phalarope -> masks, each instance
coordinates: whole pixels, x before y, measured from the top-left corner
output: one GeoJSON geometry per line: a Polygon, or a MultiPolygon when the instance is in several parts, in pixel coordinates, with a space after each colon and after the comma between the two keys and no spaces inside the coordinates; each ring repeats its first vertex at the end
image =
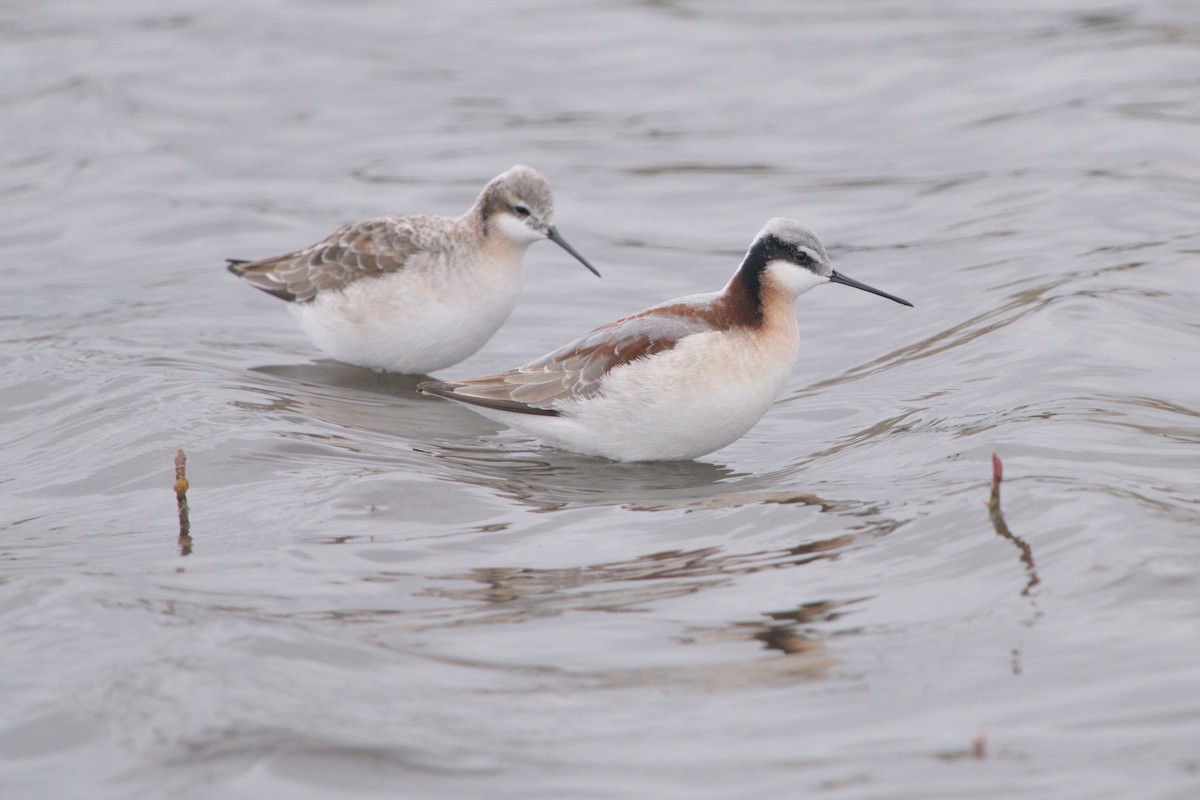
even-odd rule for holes
{"type": "Polygon", "coordinates": [[[522,258],[530,243],[546,238],[558,244],[599,277],[597,270],[562,238],[555,226],[552,194],[547,180],[533,168],[517,165],[490,181],[465,215],[455,218],[424,215],[386,216],[344,225],[323,241],[297,252],[256,261],[229,260],[228,269],[258,288],[284,300],[311,341],[327,355],[347,363],[386,371],[421,374],[447,367],[475,353],[507,319],[516,304],[522,281],[522,258]]]}
{"type": "Polygon", "coordinates": [[[451,382],[424,382],[418,391],[462,402],[481,415],[532,434],[557,447],[621,461],[694,459],[732,443],[757,423],[778,396],[795,365],[799,350],[799,331],[793,303],[800,294],[827,281],[858,288],[911,307],[907,301],[834,272],[822,244],[812,232],[794,220],[775,217],[758,233],[736,273],[720,292],[677,298],[601,327],[563,347],[518,368],[491,376],[451,382]]]}

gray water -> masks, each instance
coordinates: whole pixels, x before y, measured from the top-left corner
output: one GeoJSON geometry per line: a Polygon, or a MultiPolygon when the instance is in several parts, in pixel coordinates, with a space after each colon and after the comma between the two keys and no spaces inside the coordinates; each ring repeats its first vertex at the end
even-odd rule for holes
{"type": "Polygon", "coordinates": [[[10,0],[0,14],[0,795],[17,798],[653,798],[1196,798],[1200,793],[1200,8],[1196,2],[438,2],[308,0],[102,3],[10,0]],[[914,301],[914,310],[840,287],[819,287],[797,303],[805,350],[781,401],[746,438],[696,463],[623,465],[563,453],[413,391],[414,382],[322,361],[279,304],[224,272],[224,257],[267,257],[320,239],[342,222],[392,212],[462,213],[486,180],[515,163],[535,165],[555,186],[560,230],[605,273],[599,282],[551,244],[530,248],[526,292],[513,318],[482,351],[439,377],[470,376],[516,365],[610,319],[673,296],[719,288],[766,218],[796,216],[821,234],[839,271],[914,301]],[[171,458],[187,451],[193,544],[179,545],[171,458]],[[987,512],[993,451],[1004,460],[1003,525],[987,512]]]}

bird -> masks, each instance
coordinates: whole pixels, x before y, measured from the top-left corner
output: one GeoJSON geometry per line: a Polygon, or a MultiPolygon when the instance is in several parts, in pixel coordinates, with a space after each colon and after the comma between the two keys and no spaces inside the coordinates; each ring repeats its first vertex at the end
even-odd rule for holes
{"type": "Polygon", "coordinates": [[[558,349],[515,369],[484,377],[454,381],[429,381],[418,384],[418,392],[463,403],[471,410],[559,448],[618,461],[666,461],[698,459],[733,442],[750,430],[776,400],[797,361],[801,341],[793,301],[819,284],[834,283],[857,288],[911,307],[910,302],[835,272],[823,245],[813,232],[794,219],[773,218],[757,233],[735,274],[719,292],[685,296],[662,303],[603,326],[558,349]]]}
{"type": "Polygon", "coordinates": [[[562,237],[554,223],[554,206],[549,182],[533,168],[518,164],[488,182],[468,212],[457,218],[428,215],[391,215],[345,224],[319,243],[284,255],[252,261],[228,258],[228,270],[258,288],[285,301],[314,346],[336,360],[374,370],[423,375],[455,364],[479,350],[510,315],[518,299],[523,279],[523,256],[529,245],[544,238],[556,243],[599,277],[600,273],[562,237]]]}

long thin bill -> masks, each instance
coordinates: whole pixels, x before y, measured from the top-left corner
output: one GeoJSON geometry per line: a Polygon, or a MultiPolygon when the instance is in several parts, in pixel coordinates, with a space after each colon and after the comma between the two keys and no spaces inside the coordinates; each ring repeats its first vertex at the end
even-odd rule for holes
{"type": "Polygon", "coordinates": [[[596,276],[600,278],[600,273],[579,253],[565,240],[554,226],[550,226],[547,232],[547,238],[556,243],[579,261],[596,276]]]}
{"type": "Polygon", "coordinates": [[[886,298],[903,305],[913,307],[913,304],[908,301],[865,284],[833,271],[829,281],[856,288],[886,298]]]}

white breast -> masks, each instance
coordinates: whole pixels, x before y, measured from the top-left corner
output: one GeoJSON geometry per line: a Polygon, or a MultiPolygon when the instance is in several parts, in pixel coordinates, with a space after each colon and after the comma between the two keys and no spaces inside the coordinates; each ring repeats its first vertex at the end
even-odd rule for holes
{"type": "Polygon", "coordinates": [[[510,315],[519,297],[522,280],[521,252],[502,259],[458,256],[451,265],[445,258],[425,256],[423,261],[384,276],[357,281],[342,291],[322,292],[312,302],[288,304],[304,331],[318,348],[335,359],[372,368],[411,374],[427,373],[457,363],[482,347],[510,315]]]}
{"type": "Polygon", "coordinates": [[[535,416],[476,408],[471,409],[564,448],[620,460],[674,460],[696,458],[730,444],[748,431],[770,408],[792,371],[799,351],[794,315],[787,326],[769,333],[748,329],[707,332],[686,337],[674,349],[613,369],[606,377],[600,395],[561,407],[563,416],[535,416]]]}

